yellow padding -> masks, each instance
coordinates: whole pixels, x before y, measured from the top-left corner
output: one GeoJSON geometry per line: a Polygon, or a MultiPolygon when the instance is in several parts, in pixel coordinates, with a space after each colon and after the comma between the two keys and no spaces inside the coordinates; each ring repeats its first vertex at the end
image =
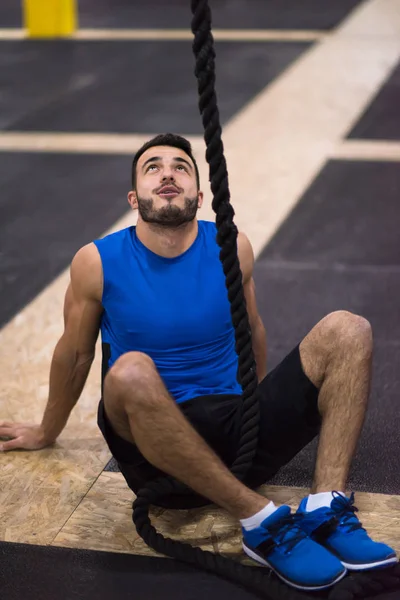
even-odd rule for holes
{"type": "Polygon", "coordinates": [[[76,0],[23,0],[24,12],[24,24],[30,38],[34,38],[63,37],[71,35],[76,29],[77,25],[77,5],[76,0]]]}

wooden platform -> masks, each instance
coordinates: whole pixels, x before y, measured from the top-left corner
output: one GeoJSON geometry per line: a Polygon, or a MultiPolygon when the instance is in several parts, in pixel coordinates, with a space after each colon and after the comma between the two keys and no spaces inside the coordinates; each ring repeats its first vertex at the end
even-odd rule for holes
{"type": "MultiPolygon", "coordinates": [[[[132,504],[134,496],[120,473],[103,472],[91,486],[90,470],[85,477],[68,477],[68,463],[60,450],[52,457],[46,457],[51,480],[46,478],[37,466],[29,474],[29,458],[33,454],[25,454],[26,459],[18,475],[5,483],[10,493],[1,492],[1,504],[0,535],[3,540],[9,541],[127,553],[150,556],[158,554],[146,546],[138,535],[132,521],[132,504]],[[24,480],[26,495],[15,493],[24,480]],[[36,485],[28,485],[36,477],[36,485]]],[[[188,510],[170,510],[154,507],[151,511],[152,524],[166,537],[182,540],[207,550],[247,562],[242,553],[240,525],[224,510],[211,504],[211,506],[188,510]]],[[[400,553],[400,496],[364,493],[359,492],[356,496],[356,504],[360,511],[358,516],[374,539],[388,543],[400,553]]],[[[264,485],[259,491],[278,504],[289,504],[294,510],[308,491],[303,488],[270,486],[264,485]]],[[[75,449],[75,456],[78,461],[84,461],[85,454],[75,449]]],[[[96,454],[96,444],[89,444],[84,440],[89,452],[96,454]]]]}

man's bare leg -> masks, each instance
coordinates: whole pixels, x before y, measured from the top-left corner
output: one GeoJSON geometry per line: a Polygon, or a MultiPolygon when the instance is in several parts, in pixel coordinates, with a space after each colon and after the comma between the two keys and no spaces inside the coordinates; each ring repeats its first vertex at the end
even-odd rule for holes
{"type": "Polygon", "coordinates": [[[231,474],[229,470],[192,426],[169,395],[159,375],[153,362],[147,355],[137,352],[130,352],[120,357],[112,367],[106,377],[104,384],[104,403],[107,416],[117,434],[131,443],[135,443],[143,455],[151,464],[186,484],[192,489],[225,509],[238,519],[248,518],[263,509],[269,501],[244,485],[231,474]]]}
{"type": "Polygon", "coordinates": [[[371,325],[363,318],[344,311],[338,311],[329,315],[318,323],[300,345],[300,354],[303,368],[308,377],[319,389],[319,409],[323,420],[320,434],[316,466],[313,484],[312,493],[316,493],[336,490],[344,492],[351,463],[361,431],[366,412],[370,387],[373,343],[371,325]]]}

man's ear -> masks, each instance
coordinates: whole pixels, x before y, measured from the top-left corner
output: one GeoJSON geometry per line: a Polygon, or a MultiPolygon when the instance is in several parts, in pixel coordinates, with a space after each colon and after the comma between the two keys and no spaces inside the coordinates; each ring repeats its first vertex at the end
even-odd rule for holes
{"type": "Polygon", "coordinates": [[[203,192],[199,191],[198,194],[198,208],[201,208],[203,203],[204,196],[203,192]]]}
{"type": "Polygon", "coordinates": [[[136,191],[132,190],[127,195],[128,202],[131,207],[133,210],[137,210],[138,208],[137,196],[136,191]]]}

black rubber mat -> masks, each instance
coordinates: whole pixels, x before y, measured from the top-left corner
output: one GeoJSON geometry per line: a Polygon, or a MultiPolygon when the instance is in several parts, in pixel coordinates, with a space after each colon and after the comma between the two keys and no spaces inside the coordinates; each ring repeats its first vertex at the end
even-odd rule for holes
{"type": "Polygon", "coordinates": [[[163,600],[171,598],[178,600],[203,600],[205,596],[229,600],[254,600],[257,596],[227,581],[166,558],[158,558],[71,549],[44,547],[21,544],[8,544],[0,542],[0,560],[1,594],[2,600],[163,600]]]}
{"type": "Polygon", "coordinates": [[[17,153],[0,153],[0,177],[2,192],[0,199],[0,326],[17,313],[63,270],[69,265],[74,254],[80,247],[98,237],[129,209],[126,197],[130,182],[131,156],[115,156],[67,154],[17,153]]]}
{"type": "Polygon", "coordinates": [[[22,27],[23,18],[22,9],[22,3],[18,2],[15,2],[15,0],[1,0],[0,7],[0,28],[10,28],[8,27],[17,28],[22,27]]]}
{"type": "MultiPolygon", "coordinates": [[[[329,29],[337,25],[361,0],[338,0],[323,4],[318,0],[286,0],[282,2],[278,0],[208,0],[212,10],[214,27],[218,28],[319,29],[329,29]]],[[[190,0],[170,0],[166,11],[164,0],[151,0],[145,3],[135,2],[131,0],[119,0],[113,4],[113,10],[110,10],[110,0],[80,0],[80,22],[82,27],[159,28],[189,28],[191,20],[190,0]]]]}
{"type": "Polygon", "coordinates": [[[382,87],[359,120],[348,135],[349,138],[359,139],[400,140],[400,61],[398,65],[394,70],[388,80],[382,87]]]}
{"type": "MultiPolygon", "coordinates": [[[[203,600],[207,597],[211,600],[255,600],[263,597],[216,576],[204,572],[170,559],[91,551],[8,543],[0,542],[0,580],[2,600],[133,600],[203,600]]],[[[398,600],[398,591],[373,596],[374,600],[398,600]]],[[[304,594],[304,599],[327,598],[328,592],[316,594],[304,594]]],[[[285,584],[280,584],[281,588],[288,589],[285,584]]],[[[285,596],[286,600],[290,600],[290,596],[285,596]]]]}
{"type": "MultiPolygon", "coordinates": [[[[190,41],[155,41],[81,42],[73,41],[7,42],[6,52],[0,54],[0,86],[4,91],[0,98],[0,128],[28,131],[68,131],[129,133],[154,133],[173,131],[189,134],[204,134],[198,108],[197,84],[194,74],[194,59],[190,41]]],[[[312,44],[276,42],[265,43],[223,42],[216,44],[218,102],[222,119],[224,123],[272,81],[312,44]]]]}
{"type": "MultiPolygon", "coordinates": [[[[398,234],[398,199],[400,188],[400,171],[396,163],[362,163],[337,161],[328,164],[262,253],[256,265],[256,277],[259,307],[265,323],[270,343],[270,365],[271,369],[325,315],[335,310],[344,309],[366,317],[372,323],[375,346],[373,384],[368,415],[351,472],[349,484],[355,490],[396,494],[400,494],[400,471],[398,467],[398,453],[400,422],[398,403],[400,348],[400,314],[398,300],[400,296],[400,238],[398,234]]],[[[284,485],[310,485],[314,465],[315,443],[295,458],[272,482],[284,485]]]]}

